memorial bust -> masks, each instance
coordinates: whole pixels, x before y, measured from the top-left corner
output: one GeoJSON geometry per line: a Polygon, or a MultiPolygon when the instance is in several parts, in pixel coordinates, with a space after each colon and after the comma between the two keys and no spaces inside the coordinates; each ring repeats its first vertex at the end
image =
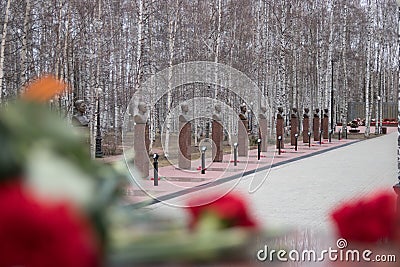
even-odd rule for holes
{"type": "Polygon", "coordinates": [[[314,118],[319,118],[319,111],[321,111],[317,108],[316,110],[315,108],[314,118]]]}
{"type": "Polygon", "coordinates": [[[298,109],[296,108],[292,108],[292,111],[291,118],[297,118],[298,116],[297,115],[298,109]]]}
{"type": "Polygon", "coordinates": [[[147,121],[147,107],[146,103],[142,102],[141,101],[138,105],[139,114],[136,114],[134,117],[134,122],[137,124],[145,124],[147,121]]]}
{"type": "Polygon", "coordinates": [[[303,117],[305,118],[309,118],[308,112],[309,114],[309,108],[304,108],[304,112],[303,117]]]}
{"type": "Polygon", "coordinates": [[[242,104],[240,107],[240,112],[239,116],[241,120],[247,120],[246,111],[247,113],[247,108],[245,104],[242,104]]]}
{"type": "Polygon", "coordinates": [[[89,120],[86,116],[85,114],[86,112],[86,105],[84,101],[82,100],[76,100],[74,104],[76,112],[72,119],[72,125],[75,127],[88,127],[90,121],[89,120]]]}
{"type": "Polygon", "coordinates": [[[283,110],[283,108],[282,107],[278,107],[278,110],[277,119],[283,119],[283,114],[282,116],[283,110]]]}
{"type": "Polygon", "coordinates": [[[221,106],[218,104],[217,103],[214,107],[215,111],[212,117],[213,119],[213,120],[217,121],[221,121],[220,115],[221,113],[221,106]]]}
{"type": "Polygon", "coordinates": [[[329,111],[326,107],[324,110],[324,117],[326,117],[327,119],[328,115],[328,111],[329,111]]]}
{"type": "Polygon", "coordinates": [[[266,108],[265,106],[261,106],[260,108],[259,119],[267,119],[266,114],[267,109],[266,108]]]}
{"type": "Polygon", "coordinates": [[[188,111],[189,109],[187,104],[182,104],[181,107],[181,113],[179,117],[179,122],[188,122],[190,119],[188,115],[188,111]]]}

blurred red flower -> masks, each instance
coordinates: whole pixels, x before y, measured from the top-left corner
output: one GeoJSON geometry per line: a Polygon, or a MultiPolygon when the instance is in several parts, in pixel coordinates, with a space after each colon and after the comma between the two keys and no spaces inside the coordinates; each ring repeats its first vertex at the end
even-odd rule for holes
{"type": "Polygon", "coordinates": [[[346,203],[332,212],[331,216],[336,224],[340,236],[348,240],[363,242],[375,242],[384,239],[391,239],[395,237],[396,215],[396,199],[394,194],[390,192],[383,192],[375,195],[370,198],[361,199],[353,202],[346,203]]]}
{"type": "Polygon", "coordinates": [[[247,203],[242,196],[235,194],[231,193],[219,198],[217,196],[211,195],[203,198],[199,198],[191,200],[188,204],[189,208],[188,209],[190,216],[190,228],[194,229],[205,215],[212,215],[217,217],[223,223],[224,227],[228,228],[233,227],[242,227],[257,228],[257,223],[251,218],[249,213],[247,203]]]}
{"type": "Polygon", "coordinates": [[[42,202],[35,198],[34,195],[25,188],[19,180],[0,184],[0,266],[55,267],[86,267],[99,266],[98,250],[94,234],[88,223],[75,211],[65,204],[51,205],[46,202],[42,202]]]}

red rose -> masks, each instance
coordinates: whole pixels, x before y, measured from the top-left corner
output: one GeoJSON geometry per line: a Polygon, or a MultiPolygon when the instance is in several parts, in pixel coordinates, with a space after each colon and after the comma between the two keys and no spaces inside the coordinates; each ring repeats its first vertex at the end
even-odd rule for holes
{"type": "Polygon", "coordinates": [[[346,239],[361,242],[375,242],[386,238],[391,239],[394,237],[395,233],[396,207],[396,199],[394,193],[384,192],[374,196],[371,198],[361,199],[350,203],[346,203],[334,211],[331,215],[337,226],[340,236],[346,239]]]}
{"type": "Polygon", "coordinates": [[[241,196],[231,193],[219,198],[216,196],[210,196],[202,198],[195,199],[189,202],[188,205],[189,206],[188,210],[191,216],[190,221],[190,226],[192,229],[196,227],[204,216],[208,215],[212,215],[217,217],[223,224],[225,228],[234,227],[244,227],[257,228],[257,224],[250,216],[248,210],[247,205],[245,201],[241,196]]]}
{"type": "Polygon", "coordinates": [[[38,201],[21,183],[17,181],[4,184],[0,184],[0,266],[55,267],[90,267],[99,265],[98,258],[98,251],[94,236],[88,223],[75,212],[67,204],[57,205],[51,205],[38,201]]]}

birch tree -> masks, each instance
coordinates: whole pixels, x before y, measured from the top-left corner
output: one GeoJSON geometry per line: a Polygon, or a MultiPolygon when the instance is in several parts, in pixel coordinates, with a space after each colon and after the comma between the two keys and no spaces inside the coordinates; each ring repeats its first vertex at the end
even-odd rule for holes
{"type": "Polygon", "coordinates": [[[343,71],[343,80],[342,99],[341,108],[342,106],[341,117],[341,121],[345,131],[347,131],[347,110],[348,88],[348,83],[347,62],[347,10],[347,6],[346,2],[344,2],[343,7],[343,25],[342,30],[341,51],[341,56],[343,71]]]}
{"type": "MultiPolygon", "coordinates": [[[[179,0],[175,0],[172,6],[173,8],[167,12],[168,16],[168,51],[169,56],[168,65],[169,69],[168,78],[168,87],[166,107],[167,111],[171,109],[172,103],[172,70],[173,62],[175,54],[175,42],[177,27],[177,17],[176,12],[178,12],[179,6],[179,0]]],[[[164,153],[167,158],[169,154],[169,146],[171,127],[171,116],[167,116],[165,124],[166,124],[165,129],[165,138],[164,153]]]]}
{"type": "Polygon", "coordinates": [[[368,10],[367,41],[366,69],[365,86],[365,123],[366,125],[365,136],[368,137],[370,133],[370,108],[371,110],[370,103],[370,77],[371,73],[370,68],[371,53],[372,31],[373,24],[372,7],[370,0],[368,0],[368,10]]]}
{"type": "Polygon", "coordinates": [[[25,3],[26,3],[25,10],[24,21],[23,30],[22,43],[21,52],[21,56],[20,63],[21,65],[20,82],[22,86],[27,80],[28,75],[27,74],[27,56],[28,44],[27,44],[29,28],[30,17],[31,7],[31,0],[26,0],[25,3]]]}
{"type": "MultiPolygon", "coordinates": [[[[325,96],[324,107],[328,108],[329,112],[333,111],[332,110],[333,103],[330,99],[331,94],[333,94],[333,87],[330,86],[333,84],[333,75],[331,75],[333,72],[334,65],[333,50],[334,45],[333,41],[334,23],[333,25],[334,4],[334,0],[330,0],[329,5],[329,27],[330,29],[329,34],[328,47],[327,66],[330,66],[330,72],[327,71],[325,81],[326,81],[325,86],[325,96]]],[[[329,125],[331,125],[332,114],[330,114],[329,119],[329,125]]]]}
{"type": "Polygon", "coordinates": [[[10,7],[11,0],[7,0],[7,2],[5,10],[5,15],[2,32],[1,38],[0,53],[0,104],[1,104],[3,96],[3,87],[4,67],[4,57],[5,47],[7,35],[7,29],[9,17],[10,7]]]}
{"type": "MultiPolygon", "coordinates": [[[[217,63],[219,62],[219,58],[221,41],[221,31],[222,11],[222,5],[221,0],[217,0],[218,9],[217,24],[217,32],[215,49],[214,56],[214,62],[217,63]]],[[[214,81],[215,79],[214,98],[217,99],[218,97],[218,85],[217,87],[218,81],[218,74],[216,71],[214,81]]]]}

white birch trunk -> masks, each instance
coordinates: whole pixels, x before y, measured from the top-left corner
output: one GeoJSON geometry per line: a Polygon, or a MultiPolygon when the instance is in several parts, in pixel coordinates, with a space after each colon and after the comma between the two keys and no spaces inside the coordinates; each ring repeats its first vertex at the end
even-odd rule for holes
{"type": "MultiPolygon", "coordinates": [[[[285,96],[287,88],[286,83],[287,79],[286,68],[286,60],[285,45],[286,45],[285,41],[286,21],[286,4],[287,3],[283,2],[282,11],[282,15],[280,24],[278,30],[280,33],[280,37],[279,44],[280,42],[278,70],[279,70],[279,83],[278,81],[279,86],[277,92],[277,99],[276,106],[278,107],[282,106],[285,109],[287,109],[285,104],[285,96]]],[[[285,115],[286,114],[288,110],[284,110],[285,115]]]]}
{"type": "MultiPolygon", "coordinates": [[[[322,52],[322,48],[321,39],[322,41],[321,32],[318,25],[317,27],[316,40],[316,45],[317,49],[316,54],[316,68],[315,72],[316,76],[316,87],[317,85],[316,92],[316,98],[314,106],[315,108],[319,108],[322,113],[323,105],[322,97],[323,95],[322,89],[321,74],[321,64],[322,52]]],[[[320,21],[322,21],[322,19],[320,16],[320,21]]]]}
{"type": "MultiPolygon", "coordinates": [[[[329,112],[330,113],[332,109],[331,108],[332,104],[330,98],[333,89],[331,85],[332,85],[333,81],[332,82],[333,77],[332,76],[334,64],[333,61],[333,35],[334,27],[333,23],[334,5],[333,0],[331,0],[329,3],[330,8],[329,23],[330,30],[328,44],[327,66],[326,70],[330,69],[330,71],[326,71],[325,76],[325,93],[324,108],[328,108],[329,112]],[[331,68],[328,67],[329,65],[331,68]]],[[[331,120],[332,114],[330,114],[329,119],[329,125],[331,125],[331,120]]]]}
{"type": "Polygon", "coordinates": [[[370,133],[370,95],[369,97],[370,91],[370,79],[371,73],[370,69],[371,51],[372,28],[372,9],[370,1],[368,1],[368,22],[367,43],[367,51],[366,68],[365,89],[365,123],[366,125],[365,136],[368,137],[370,133]]]}
{"type": "MultiPolygon", "coordinates": [[[[55,64],[55,74],[58,79],[60,76],[61,58],[60,52],[61,50],[61,44],[62,26],[62,22],[61,24],[62,16],[62,7],[59,8],[58,19],[58,24],[57,35],[58,35],[56,48],[55,53],[56,57],[55,64]]],[[[62,1],[57,1],[60,2],[62,1]]],[[[61,2],[60,5],[61,7],[61,2]]]]}
{"type": "MultiPolygon", "coordinates": [[[[222,11],[222,7],[221,0],[218,0],[218,14],[217,33],[216,44],[214,62],[218,64],[220,48],[221,38],[221,29],[222,11]]],[[[215,81],[214,98],[217,99],[218,93],[218,85],[217,87],[218,81],[218,72],[216,72],[215,75],[215,81]]]]}
{"type": "Polygon", "coordinates": [[[138,5],[139,7],[138,20],[137,24],[138,24],[137,40],[136,55],[136,64],[135,69],[136,73],[135,86],[135,93],[139,93],[141,76],[142,76],[142,70],[141,66],[142,56],[143,40],[142,36],[143,26],[143,0],[137,0],[139,1],[138,5]]]}
{"type": "MultiPolygon", "coordinates": [[[[175,41],[177,25],[177,20],[175,16],[173,20],[169,22],[168,31],[168,36],[169,60],[168,64],[169,68],[168,81],[168,86],[167,101],[166,105],[167,113],[166,122],[165,138],[164,153],[167,158],[169,154],[169,146],[171,127],[171,116],[167,116],[170,111],[172,102],[172,86],[171,82],[172,76],[172,72],[171,68],[173,64],[173,62],[175,51],[175,41]]],[[[178,1],[177,2],[175,6],[176,7],[177,7],[178,1]]]]}
{"type": "Polygon", "coordinates": [[[379,132],[379,122],[378,124],[379,117],[378,119],[379,113],[379,105],[378,96],[380,99],[380,87],[381,81],[380,83],[381,75],[380,77],[381,69],[381,65],[379,60],[380,58],[381,49],[379,44],[378,43],[378,48],[376,52],[376,71],[375,90],[376,99],[375,118],[375,133],[378,134],[379,132]]]}
{"type": "Polygon", "coordinates": [[[7,3],[5,13],[4,23],[3,26],[1,43],[0,48],[0,103],[2,102],[3,94],[3,93],[7,93],[5,92],[3,92],[3,88],[4,68],[4,58],[5,46],[7,34],[7,27],[9,18],[10,6],[11,0],[8,0],[7,3]]]}
{"type": "Polygon", "coordinates": [[[31,6],[30,0],[26,0],[25,14],[24,19],[24,24],[22,40],[21,54],[21,58],[20,65],[21,63],[20,81],[21,85],[24,85],[27,79],[27,42],[30,16],[31,6]]]}
{"type": "Polygon", "coordinates": [[[66,25],[64,41],[63,52],[63,57],[64,65],[61,69],[61,78],[67,82],[68,82],[68,77],[67,79],[68,71],[69,59],[67,55],[68,51],[69,32],[69,30],[71,18],[69,8],[70,10],[70,6],[68,4],[67,11],[67,20],[65,24],[66,25]]]}
{"type": "Polygon", "coordinates": [[[343,9],[344,15],[344,20],[342,38],[342,57],[343,75],[344,83],[343,81],[342,110],[342,115],[341,120],[343,129],[347,130],[347,116],[348,106],[347,108],[348,102],[348,82],[347,63],[347,59],[346,55],[347,49],[346,43],[347,27],[347,5],[345,2],[344,5],[343,9]]]}

